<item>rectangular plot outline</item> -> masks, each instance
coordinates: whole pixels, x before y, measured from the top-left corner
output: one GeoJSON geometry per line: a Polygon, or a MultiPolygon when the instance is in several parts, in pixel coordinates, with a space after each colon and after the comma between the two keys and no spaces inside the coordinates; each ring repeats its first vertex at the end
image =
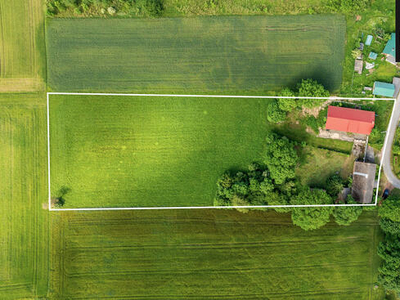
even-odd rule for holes
{"type": "Polygon", "coordinates": [[[51,208],[51,201],[50,154],[50,120],[49,103],[50,95],[71,95],[94,96],[110,96],[133,97],[169,97],[192,98],[220,98],[263,99],[274,99],[278,98],[291,99],[306,99],[329,100],[356,100],[360,101],[364,100],[381,101],[396,101],[395,98],[346,97],[339,97],[335,96],[325,97],[306,97],[284,96],[263,96],[241,95],[200,95],[168,94],[153,94],[107,93],[51,92],[47,92],[47,102],[46,106],[47,114],[47,129],[48,177],[48,203],[49,211],[106,211],[129,210],[167,210],[200,209],[226,209],[247,208],[252,209],[275,208],[283,208],[326,207],[343,207],[362,206],[360,207],[376,206],[378,201],[380,179],[381,177],[382,163],[384,159],[388,138],[388,133],[390,129],[394,112],[395,104],[393,106],[381,153],[382,154],[379,166],[378,177],[377,181],[378,185],[376,189],[375,202],[368,204],[335,204],[289,205],[263,205],[233,206],[203,206],[153,207],[120,207],[80,208],[51,208]]]}

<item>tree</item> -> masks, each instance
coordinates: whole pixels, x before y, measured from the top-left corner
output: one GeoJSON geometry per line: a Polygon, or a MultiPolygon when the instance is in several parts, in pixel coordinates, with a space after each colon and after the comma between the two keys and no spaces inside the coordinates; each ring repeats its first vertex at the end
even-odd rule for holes
{"type": "Polygon", "coordinates": [[[283,122],[286,118],[286,112],[280,109],[276,100],[272,100],[270,104],[268,105],[267,116],[267,120],[272,123],[276,123],[283,122]]]}
{"type": "MultiPolygon", "coordinates": [[[[329,91],[326,90],[323,85],[318,83],[316,80],[310,79],[303,79],[298,85],[298,96],[303,97],[329,97],[329,91]]],[[[310,99],[299,99],[302,106],[306,107],[307,108],[312,108],[320,104],[320,100],[310,99]]]]}
{"type": "MultiPolygon", "coordinates": [[[[292,220],[294,224],[300,227],[305,230],[312,230],[317,229],[329,222],[332,211],[332,207],[296,207],[292,209],[292,220]]],[[[308,188],[306,188],[296,196],[292,197],[291,204],[296,205],[303,205],[307,204],[311,205],[320,204],[328,204],[332,203],[331,197],[323,190],[311,190],[308,188]]]]}
{"type": "Polygon", "coordinates": [[[264,162],[267,166],[270,173],[270,177],[273,179],[275,184],[282,184],[288,179],[295,178],[295,168],[298,162],[299,158],[297,153],[294,147],[294,143],[285,137],[280,137],[277,135],[272,133],[267,136],[266,140],[267,144],[267,149],[264,158],[264,162]]]}
{"type": "MultiPolygon", "coordinates": [[[[297,99],[287,98],[279,98],[277,99],[279,108],[283,111],[288,112],[289,112],[296,108],[298,104],[297,103],[297,99]]],[[[280,93],[280,96],[284,96],[291,97],[295,96],[294,92],[288,88],[284,88],[280,93]]]]}
{"type": "Polygon", "coordinates": [[[389,219],[392,221],[396,222],[400,222],[400,198],[397,196],[392,194],[385,200],[384,200],[382,205],[379,209],[378,213],[380,217],[389,219]]]}
{"type": "Polygon", "coordinates": [[[395,222],[389,219],[385,218],[381,218],[379,223],[382,230],[383,231],[392,235],[396,235],[400,236],[400,222],[395,222]]]}
{"type": "Polygon", "coordinates": [[[394,236],[389,234],[386,234],[383,242],[380,243],[378,247],[378,255],[382,258],[383,262],[382,266],[379,268],[379,272],[378,281],[385,289],[400,292],[400,241],[398,236],[394,236]]]}
{"type": "MultiPolygon", "coordinates": [[[[362,214],[363,210],[363,208],[359,206],[343,207],[345,206],[336,206],[333,211],[333,215],[337,224],[347,226],[358,219],[358,217],[362,214]]],[[[357,204],[357,202],[349,195],[347,198],[346,203],[349,204],[357,204]]]]}
{"type": "Polygon", "coordinates": [[[338,195],[343,191],[344,186],[342,178],[337,174],[335,174],[331,176],[326,180],[326,190],[329,195],[335,199],[337,199],[338,195]]]}
{"type": "MultiPolygon", "coordinates": [[[[286,196],[277,192],[273,192],[267,195],[266,196],[266,200],[269,206],[270,205],[282,205],[284,206],[289,204],[289,203],[286,196]]],[[[279,207],[275,208],[274,209],[274,210],[280,213],[284,213],[292,211],[290,207],[279,207]]]]}

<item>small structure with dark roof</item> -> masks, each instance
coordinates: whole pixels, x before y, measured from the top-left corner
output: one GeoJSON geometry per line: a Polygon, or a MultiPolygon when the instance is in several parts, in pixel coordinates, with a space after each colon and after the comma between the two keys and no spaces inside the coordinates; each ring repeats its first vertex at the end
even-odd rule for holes
{"type": "Polygon", "coordinates": [[[376,164],[371,163],[359,162],[354,162],[353,173],[352,196],[357,202],[362,203],[372,203],[373,191],[375,186],[376,164]]]}
{"type": "Polygon", "coordinates": [[[375,112],[334,106],[329,106],[328,111],[326,125],[326,129],[331,130],[349,132],[358,134],[369,135],[374,127],[375,121],[375,112]]]}

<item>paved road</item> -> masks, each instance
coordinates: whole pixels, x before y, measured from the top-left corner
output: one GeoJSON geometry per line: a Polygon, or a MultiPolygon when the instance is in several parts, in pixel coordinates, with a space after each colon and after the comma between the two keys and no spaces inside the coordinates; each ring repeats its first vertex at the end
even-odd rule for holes
{"type": "Polygon", "coordinates": [[[383,159],[382,163],[384,172],[389,182],[396,188],[400,189],[400,180],[393,172],[391,166],[391,151],[396,129],[399,121],[400,115],[400,92],[394,104],[395,105],[392,117],[390,122],[389,129],[387,133],[387,142],[385,151],[383,154],[383,159]]]}

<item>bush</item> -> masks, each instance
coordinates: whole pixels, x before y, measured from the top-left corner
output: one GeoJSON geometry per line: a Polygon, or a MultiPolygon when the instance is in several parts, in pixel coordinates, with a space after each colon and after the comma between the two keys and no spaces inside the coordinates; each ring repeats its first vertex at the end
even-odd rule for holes
{"type": "MultiPolygon", "coordinates": [[[[348,226],[349,225],[353,222],[357,220],[362,213],[363,211],[363,207],[359,206],[345,207],[341,207],[337,206],[339,207],[335,207],[333,211],[333,215],[337,224],[340,225],[348,226]]],[[[346,201],[347,204],[357,204],[357,202],[349,195],[346,201]]]]}
{"type": "MultiPolygon", "coordinates": [[[[316,80],[310,79],[304,79],[297,85],[298,91],[298,96],[303,97],[329,97],[330,93],[325,89],[323,85],[318,83],[316,80]]],[[[312,108],[319,105],[321,102],[320,100],[310,99],[299,99],[300,104],[305,107],[308,108],[312,108]]]]}
{"type": "Polygon", "coordinates": [[[266,139],[267,145],[267,149],[264,158],[264,162],[268,168],[269,173],[270,171],[270,176],[274,181],[275,184],[283,184],[286,180],[295,178],[295,168],[299,160],[299,157],[294,147],[294,143],[285,137],[281,137],[275,134],[269,134],[266,139]]]}
{"type": "MultiPolygon", "coordinates": [[[[330,218],[330,214],[332,213],[333,207],[297,207],[292,209],[292,220],[294,224],[300,227],[305,230],[312,230],[317,229],[328,223],[330,218]]],[[[295,205],[316,204],[331,204],[332,202],[330,197],[325,191],[321,190],[311,190],[308,188],[303,190],[300,194],[292,198],[291,204],[295,205]]]]}
{"type": "Polygon", "coordinates": [[[385,200],[384,200],[382,205],[379,209],[378,213],[380,217],[388,219],[394,222],[400,222],[400,199],[399,197],[392,194],[385,200]]]}
{"type": "MultiPolygon", "coordinates": [[[[282,111],[284,111],[289,112],[298,107],[297,99],[288,98],[290,99],[284,98],[279,98],[277,99],[279,107],[282,111]]],[[[291,97],[295,96],[294,92],[289,89],[290,88],[285,88],[280,92],[280,96],[284,96],[291,97]]]]}
{"type": "Polygon", "coordinates": [[[277,123],[285,121],[286,117],[286,112],[280,109],[278,104],[276,100],[274,100],[268,105],[267,116],[267,120],[272,123],[277,123]]]}

